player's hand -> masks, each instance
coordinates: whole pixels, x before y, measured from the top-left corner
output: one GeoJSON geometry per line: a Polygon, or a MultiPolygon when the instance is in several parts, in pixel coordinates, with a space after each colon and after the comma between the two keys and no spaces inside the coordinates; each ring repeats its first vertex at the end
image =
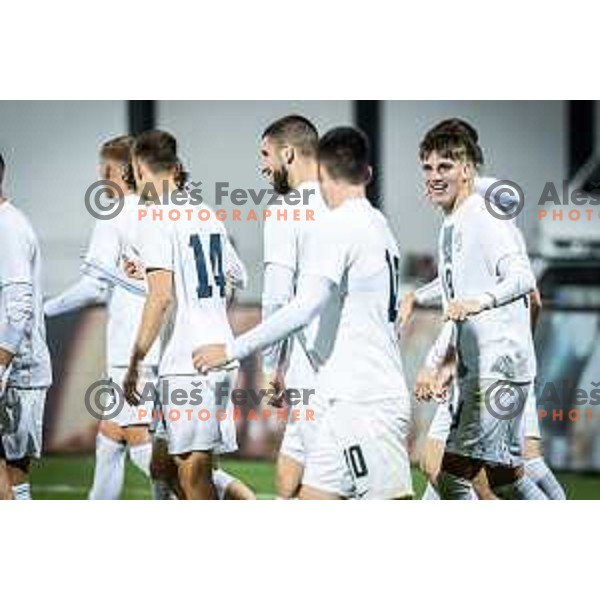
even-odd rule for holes
{"type": "Polygon", "coordinates": [[[418,401],[430,401],[433,396],[433,391],[436,385],[437,376],[437,372],[435,369],[427,368],[421,368],[417,374],[415,384],[415,396],[418,401]]]}
{"type": "Polygon", "coordinates": [[[403,297],[399,308],[398,315],[396,322],[396,331],[399,335],[401,329],[406,326],[411,316],[415,306],[416,302],[416,293],[412,291],[407,293],[403,297]]]}
{"type": "Polygon", "coordinates": [[[269,373],[264,372],[262,380],[262,389],[267,390],[266,401],[269,406],[273,406],[277,408],[282,408],[284,396],[286,389],[283,374],[279,372],[269,373]]]}
{"type": "Polygon", "coordinates": [[[417,374],[415,385],[415,396],[418,401],[429,401],[434,400],[440,403],[446,402],[448,398],[449,385],[452,379],[450,367],[442,367],[441,369],[421,368],[417,374]]]}
{"type": "Polygon", "coordinates": [[[140,280],[144,280],[145,272],[144,266],[142,262],[138,259],[133,259],[129,258],[127,259],[123,259],[122,263],[122,267],[127,276],[132,279],[140,280]]]}
{"type": "Polygon", "coordinates": [[[140,403],[140,395],[137,390],[137,387],[139,379],[139,369],[137,363],[135,364],[130,364],[126,373],[123,383],[123,389],[126,401],[129,405],[136,406],[140,403]]]}
{"type": "Polygon", "coordinates": [[[198,348],[192,353],[192,358],[194,366],[200,373],[205,374],[212,370],[217,370],[228,365],[231,361],[227,355],[225,344],[210,344],[198,348]]]}
{"type": "Polygon", "coordinates": [[[456,321],[458,322],[463,321],[469,316],[478,314],[483,310],[483,306],[481,302],[477,300],[454,300],[449,302],[446,312],[446,319],[456,321]]]}

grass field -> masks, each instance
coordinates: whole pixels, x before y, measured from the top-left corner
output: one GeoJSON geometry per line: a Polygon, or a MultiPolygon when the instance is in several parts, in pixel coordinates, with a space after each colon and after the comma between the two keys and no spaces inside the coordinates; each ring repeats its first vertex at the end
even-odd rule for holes
{"type": "MultiPolygon", "coordinates": [[[[32,475],[32,493],[35,499],[85,499],[92,482],[94,459],[92,454],[82,456],[48,456],[35,466],[32,475]]],[[[229,459],[222,462],[226,470],[251,486],[259,497],[265,499],[274,497],[274,471],[272,463],[264,461],[236,460],[229,459]]],[[[569,499],[600,499],[600,475],[589,475],[564,473],[559,475],[559,479],[566,489],[569,499]]],[[[128,499],[151,499],[151,492],[148,482],[138,470],[128,462],[123,498],[128,499]]],[[[420,472],[414,470],[413,479],[417,498],[422,494],[425,484],[423,477],[420,472]]]]}

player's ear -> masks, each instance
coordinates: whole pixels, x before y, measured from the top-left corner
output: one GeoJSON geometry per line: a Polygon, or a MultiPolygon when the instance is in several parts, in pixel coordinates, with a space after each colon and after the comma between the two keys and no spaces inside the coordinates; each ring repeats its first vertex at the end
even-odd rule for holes
{"type": "Polygon", "coordinates": [[[284,146],[283,150],[282,151],[282,156],[284,164],[289,167],[292,163],[294,161],[295,155],[295,151],[293,147],[291,146],[284,146]]]}

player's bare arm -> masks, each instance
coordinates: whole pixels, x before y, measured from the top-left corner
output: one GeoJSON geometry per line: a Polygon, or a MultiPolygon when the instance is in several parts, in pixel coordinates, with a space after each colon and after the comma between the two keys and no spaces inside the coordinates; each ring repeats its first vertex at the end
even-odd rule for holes
{"type": "Polygon", "coordinates": [[[130,404],[137,404],[139,400],[137,390],[137,385],[139,374],[139,366],[158,337],[165,316],[172,303],[173,297],[173,275],[171,271],[163,269],[158,269],[147,272],[148,290],[141,321],[124,383],[124,391],[126,399],[130,404]]]}
{"type": "Polygon", "coordinates": [[[435,305],[441,303],[442,289],[440,280],[437,276],[434,280],[413,291],[406,293],[403,297],[398,310],[398,318],[396,324],[396,330],[399,335],[401,329],[406,326],[414,311],[415,307],[435,305]]]}

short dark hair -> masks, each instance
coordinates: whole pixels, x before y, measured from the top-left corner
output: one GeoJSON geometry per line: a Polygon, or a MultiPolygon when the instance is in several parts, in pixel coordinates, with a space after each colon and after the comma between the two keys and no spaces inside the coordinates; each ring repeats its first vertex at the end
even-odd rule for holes
{"type": "Polygon", "coordinates": [[[133,146],[132,153],[134,157],[144,162],[154,174],[174,169],[176,170],[175,178],[177,185],[181,188],[185,185],[188,175],[184,170],[181,162],[178,156],[178,151],[176,138],[171,134],[167,132],[159,130],[151,130],[142,133],[136,138],[133,146]]]}
{"type": "Polygon", "coordinates": [[[483,165],[484,161],[483,152],[479,144],[479,136],[477,130],[464,120],[457,118],[451,118],[440,122],[428,131],[421,142],[419,150],[419,156],[422,161],[431,153],[435,151],[444,157],[456,160],[465,160],[472,163],[477,167],[483,165]]]}
{"type": "Polygon", "coordinates": [[[318,131],[311,121],[300,115],[292,114],[281,118],[270,124],[263,132],[262,138],[269,138],[279,145],[289,144],[298,150],[301,155],[308,157],[316,157],[318,148],[318,131]]]}
{"type": "Polygon", "coordinates": [[[109,140],[102,145],[100,151],[100,156],[102,160],[108,160],[117,162],[123,169],[123,179],[131,189],[135,189],[135,180],[132,167],[131,158],[131,154],[134,142],[134,138],[127,135],[122,135],[109,140]]]}
{"type": "Polygon", "coordinates": [[[319,161],[327,170],[330,176],[336,180],[342,180],[355,185],[368,183],[370,178],[370,150],[368,138],[360,129],[349,127],[337,127],[326,133],[319,142],[319,161]]]}
{"type": "Polygon", "coordinates": [[[0,188],[3,182],[5,170],[5,162],[3,157],[1,153],[0,154],[0,188]]]}

